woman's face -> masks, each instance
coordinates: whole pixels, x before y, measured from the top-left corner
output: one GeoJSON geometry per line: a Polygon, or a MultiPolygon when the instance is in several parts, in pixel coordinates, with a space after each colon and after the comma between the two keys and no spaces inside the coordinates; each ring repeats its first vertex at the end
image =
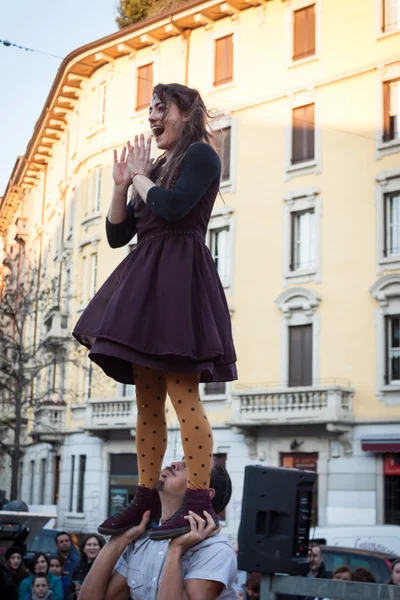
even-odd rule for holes
{"type": "Polygon", "coordinates": [[[396,585],[400,586],[400,563],[398,563],[393,567],[392,576],[392,580],[394,585],[396,585]]]}
{"type": "Polygon", "coordinates": [[[152,98],[149,110],[149,123],[158,148],[164,150],[173,150],[177,144],[181,134],[184,124],[184,118],[178,107],[175,103],[171,102],[168,108],[156,95],[152,98]]]}
{"type": "Polygon", "coordinates": [[[61,564],[58,559],[51,559],[50,562],[49,572],[61,578],[63,569],[61,564]]]}
{"type": "Polygon", "coordinates": [[[22,558],[20,554],[19,553],[15,553],[10,556],[9,561],[10,568],[13,570],[17,570],[21,564],[22,560],[22,558]]]}
{"type": "Polygon", "coordinates": [[[42,554],[38,559],[35,565],[34,569],[35,573],[47,573],[48,569],[48,564],[44,556],[42,554]]]}
{"type": "Polygon", "coordinates": [[[97,539],[93,537],[88,539],[83,549],[83,551],[85,554],[89,562],[93,562],[98,555],[101,549],[100,545],[97,539]]]}

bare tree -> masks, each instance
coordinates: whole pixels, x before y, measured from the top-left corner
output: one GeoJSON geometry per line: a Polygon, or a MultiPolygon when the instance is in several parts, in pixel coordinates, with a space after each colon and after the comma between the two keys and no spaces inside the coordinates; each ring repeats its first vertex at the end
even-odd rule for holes
{"type": "Polygon", "coordinates": [[[71,292],[62,280],[62,270],[51,280],[45,278],[39,265],[27,258],[22,244],[19,253],[14,257],[8,257],[3,261],[0,284],[0,449],[11,457],[11,499],[16,499],[18,493],[19,471],[24,440],[29,432],[28,423],[33,418],[38,407],[64,405],[68,393],[73,393],[66,384],[66,373],[67,365],[74,365],[83,368],[80,352],[70,333],[71,329],[68,306],[71,292]]]}

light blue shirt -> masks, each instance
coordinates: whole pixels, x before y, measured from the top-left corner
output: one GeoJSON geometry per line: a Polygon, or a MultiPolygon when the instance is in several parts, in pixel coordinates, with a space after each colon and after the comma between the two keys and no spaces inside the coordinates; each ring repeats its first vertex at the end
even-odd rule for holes
{"type": "MultiPolygon", "coordinates": [[[[218,581],[224,585],[224,589],[218,597],[219,600],[236,600],[237,570],[237,563],[235,553],[225,537],[220,533],[213,537],[207,539],[187,550],[181,557],[183,580],[197,579],[218,581]]],[[[126,579],[131,592],[131,598],[135,600],[156,600],[159,586],[162,586],[162,572],[170,540],[160,541],[151,541],[146,533],[134,543],[129,545],[123,553],[116,565],[115,570],[126,579]]]]}

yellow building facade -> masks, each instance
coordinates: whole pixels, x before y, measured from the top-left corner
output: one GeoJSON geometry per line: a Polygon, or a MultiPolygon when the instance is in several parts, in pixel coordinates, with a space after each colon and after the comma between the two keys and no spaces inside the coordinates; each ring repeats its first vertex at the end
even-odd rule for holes
{"type": "MultiPolygon", "coordinates": [[[[231,385],[209,384],[201,388],[215,432],[215,453],[225,460],[233,478],[233,498],[226,515],[226,532],[234,539],[239,521],[244,466],[253,462],[318,470],[319,478],[313,514],[319,525],[400,523],[400,188],[400,0],[314,0],[194,1],[77,49],[63,61],[23,158],[18,160],[0,207],[0,227],[6,253],[13,245],[17,227],[26,227],[26,242],[41,258],[43,280],[56,285],[65,301],[41,316],[40,332],[62,345],[84,307],[108,275],[135,245],[112,251],[106,242],[104,222],[112,192],[112,152],[136,134],[149,133],[147,113],[152,86],[158,82],[180,82],[199,89],[213,115],[212,126],[222,162],[221,198],[215,206],[207,239],[227,294],[238,357],[239,380],[231,385]]],[[[135,481],[135,391],[106,379],[98,369],[67,366],[42,378],[50,394],[65,390],[66,406],[35,407],[34,431],[25,448],[21,492],[32,504],[58,504],[59,527],[92,530],[105,515],[130,498],[135,481]]],[[[168,458],[180,457],[181,449],[173,415],[169,412],[171,431],[168,458]]]]}

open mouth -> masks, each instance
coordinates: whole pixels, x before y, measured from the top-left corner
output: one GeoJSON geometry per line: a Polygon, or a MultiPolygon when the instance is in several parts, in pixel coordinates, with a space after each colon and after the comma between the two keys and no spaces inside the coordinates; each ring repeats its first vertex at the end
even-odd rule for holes
{"type": "Polygon", "coordinates": [[[156,139],[161,136],[164,131],[164,127],[163,127],[159,125],[152,127],[152,132],[155,138],[156,139]]]}

